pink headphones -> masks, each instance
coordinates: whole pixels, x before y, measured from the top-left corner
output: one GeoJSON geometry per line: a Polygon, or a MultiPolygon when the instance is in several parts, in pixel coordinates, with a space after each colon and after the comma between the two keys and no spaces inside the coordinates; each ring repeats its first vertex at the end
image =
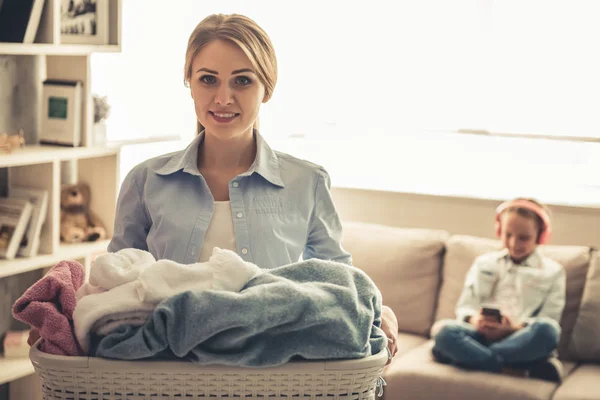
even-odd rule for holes
{"type": "Polygon", "coordinates": [[[545,209],[530,201],[522,199],[508,201],[499,205],[496,210],[495,223],[496,236],[501,237],[501,224],[500,217],[503,211],[509,208],[517,207],[529,210],[537,214],[543,222],[544,226],[543,226],[537,242],[539,244],[544,244],[549,242],[552,233],[550,217],[545,209]]]}

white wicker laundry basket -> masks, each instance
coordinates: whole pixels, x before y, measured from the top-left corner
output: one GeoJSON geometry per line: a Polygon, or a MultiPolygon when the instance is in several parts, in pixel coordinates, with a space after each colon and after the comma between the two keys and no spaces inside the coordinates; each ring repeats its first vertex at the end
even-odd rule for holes
{"type": "Polygon", "coordinates": [[[258,368],[220,366],[204,366],[182,361],[123,361],[89,357],[72,357],[52,355],[39,351],[39,342],[30,349],[30,358],[41,379],[44,400],[104,400],[229,399],[375,399],[383,382],[380,375],[387,360],[387,350],[363,359],[327,361],[294,361],[278,367],[258,368]]]}

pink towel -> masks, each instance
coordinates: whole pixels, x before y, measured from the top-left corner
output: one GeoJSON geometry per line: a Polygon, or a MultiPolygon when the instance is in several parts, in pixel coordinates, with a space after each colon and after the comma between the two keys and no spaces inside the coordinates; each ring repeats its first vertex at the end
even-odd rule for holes
{"type": "Polygon", "coordinates": [[[52,268],[46,275],[27,290],[15,303],[12,310],[13,315],[16,319],[28,324],[37,331],[42,339],[40,350],[51,354],[73,356],[84,354],[79,345],[74,334],[72,317],[76,304],[76,292],[83,283],[85,278],[84,266],[75,261],[61,261],[52,268]]]}

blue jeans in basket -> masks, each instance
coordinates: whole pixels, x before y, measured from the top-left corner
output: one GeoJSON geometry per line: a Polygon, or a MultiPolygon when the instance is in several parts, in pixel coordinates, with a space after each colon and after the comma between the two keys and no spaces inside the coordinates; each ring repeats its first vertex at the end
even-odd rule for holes
{"type": "Polygon", "coordinates": [[[514,333],[502,340],[490,343],[477,331],[474,326],[465,322],[453,320],[448,321],[434,338],[435,342],[432,352],[435,359],[439,362],[456,365],[464,368],[495,372],[499,372],[503,367],[520,366],[548,358],[557,347],[560,334],[560,326],[554,321],[549,319],[542,318],[514,333]]]}

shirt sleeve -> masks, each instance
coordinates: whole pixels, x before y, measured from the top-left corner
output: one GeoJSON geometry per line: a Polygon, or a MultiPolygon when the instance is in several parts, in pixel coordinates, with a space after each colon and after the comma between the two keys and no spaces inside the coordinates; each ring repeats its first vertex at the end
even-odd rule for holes
{"type": "Polygon", "coordinates": [[[342,228],[340,219],[334,205],[330,190],[331,186],[330,178],[327,172],[322,168],[320,168],[317,178],[313,211],[310,217],[307,240],[303,254],[303,259],[315,258],[340,262],[350,264],[352,263],[351,255],[343,248],[341,243],[342,233],[342,228]]]}
{"type": "Polygon", "coordinates": [[[134,248],[142,250],[148,250],[146,238],[151,225],[150,217],[148,217],[135,174],[136,170],[132,170],[127,176],[123,182],[120,190],[117,202],[113,236],[108,246],[108,252],[116,252],[122,249],[129,248],[134,248]]]}
{"type": "Polygon", "coordinates": [[[480,309],[480,297],[477,291],[477,278],[479,274],[479,267],[480,261],[476,259],[467,274],[462,292],[457,303],[455,311],[457,319],[465,321],[464,320],[468,317],[478,314],[480,309]]]}

